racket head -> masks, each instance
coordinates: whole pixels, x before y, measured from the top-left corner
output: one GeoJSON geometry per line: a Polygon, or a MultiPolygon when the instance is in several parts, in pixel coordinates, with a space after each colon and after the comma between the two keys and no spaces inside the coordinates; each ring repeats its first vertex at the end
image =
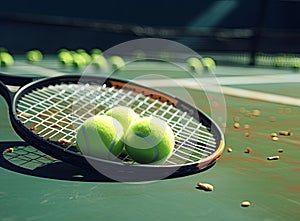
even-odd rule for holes
{"type": "MultiPolygon", "coordinates": [[[[39,80],[31,83],[21,88],[15,95],[12,104],[10,118],[15,131],[26,141],[36,148],[49,155],[68,163],[89,169],[96,170],[113,179],[124,182],[131,182],[151,180],[183,176],[196,173],[211,167],[222,152],[224,147],[224,137],[219,127],[204,113],[189,104],[170,95],[137,84],[116,79],[91,76],[85,76],[84,81],[78,76],[63,76],[39,80]],[[71,93],[75,92],[82,93],[82,89],[85,93],[89,93],[93,98],[97,97],[97,91],[102,94],[102,90],[112,94],[119,93],[120,97],[127,93],[134,94],[130,99],[138,96],[142,99],[160,105],[159,107],[164,108],[164,112],[173,110],[175,113],[187,115],[189,120],[194,121],[198,124],[204,126],[207,134],[214,144],[209,144],[209,152],[205,155],[199,156],[194,160],[190,160],[185,156],[183,161],[169,163],[161,165],[137,164],[129,160],[121,159],[115,161],[111,161],[82,155],[76,148],[76,142],[75,138],[76,130],[85,118],[76,123],[72,114],[74,110],[73,103],[65,103],[70,105],[70,109],[65,110],[69,118],[64,118],[64,123],[70,123],[67,129],[62,126],[58,129],[50,125],[38,127],[36,131],[33,127],[41,122],[46,122],[54,124],[60,124],[64,115],[60,115],[57,104],[66,102],[65,98],[71,93]],[[57,113],[53,113],[58,117],[53,120],[51,115],[46,113],[52,108],[56,108],[57,113]],[[69,133],[58,133],[60,129],[68,131],[69,133]],[[57,133],[57,135],[48,137],[52,133],[57,133]],[[71,142],[62,142],[64,139],[71,142]],[[62,98],[58,103],[58,97],[62,98]],[[49,104],[48,108],[45,104],[49,104]],[[48,97],[47,101],[44,100],[48,97]]],[[[192,143],[184,144],[188,149],[188,154],[192,155],[191,153],[199,148],[205,148],[206,145],[200,140],[192,141],[186,138],[186,141],[195,143],[196,147],[189,147],[192,143]]],[[[101,101],[100,109],[96,112],[103,112],[111,106],[102,106],[106,103],[101,101]]],[[[104,94],[103,98],[112,100],[109,94],[104,94]]],[[[113,105],[118,105],[123,99],[118,99],[113,105]]],[[[137,112],[145,110],[140,108],[137,112]]],[[[89,96],[86,100],[90,100],[89,96]]],[[[95,107],[93,103],[91,107],[95,107]]]]}

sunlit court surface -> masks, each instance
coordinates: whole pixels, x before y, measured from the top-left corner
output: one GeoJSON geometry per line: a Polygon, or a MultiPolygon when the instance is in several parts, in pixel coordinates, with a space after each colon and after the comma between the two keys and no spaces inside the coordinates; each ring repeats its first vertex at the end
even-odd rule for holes
{"type": "MultiPolygon", "coordinates": [[[[180,19],[175,14],[186,10],[186,4],[176,3],[172,6],[160,3],[146,4],[151,9],[158,4],[157,18],[149,19],[149,13],[139,4],[135,6],[136,16],[122,14],[120,9],[133,11],[133,2],[121,3],[116,9],[121,18],[106,13],[90,16],[84,10],[93,11],[92,7],[73,8],[74,13],[60,14],[47,2],[48,11],[41,5],[35,5],[31,10],[23,5],[23,9],[12,8],[7,2],[5,14],[1,8],[0,25],[6,33],[0,36],[0,109],[0,177],[0,220],[133,220],[228,220],[297,221],[300,216],[300,165],[299,156],[300,136],[299,121],[300,107],[299,82],[300,66],[299,47],[296,43],[300,25],[291,20],[300,4],[296,1],[258,1],[246,3],[241,1],[190,1],[196,7],[180,19]],[[283,8],[274,22],[270,17],[283,8]],[[165,18],[167,8],[171,9],[169,15],[172,21],[165,18]],[[120,112],[112,112],[116,107],[120,112]],[[244,19],[247,14],[251,20],[244,19]]],[[[112,3],[107,3],[106,7],[110,8],[112,3]]]]}

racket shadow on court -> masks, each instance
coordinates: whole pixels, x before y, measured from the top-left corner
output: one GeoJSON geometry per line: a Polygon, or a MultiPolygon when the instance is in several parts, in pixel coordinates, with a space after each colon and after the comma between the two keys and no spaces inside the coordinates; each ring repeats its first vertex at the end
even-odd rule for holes
{"type": "Polygon", "coordinates": [[[40,151],[32,147],[25,142],[19,141],[15,142],[0,142],[0,149],[1,153],[0,158],[0,167],[22,174],[38,177],[45,178],[63,180],[73,181],[96,182],[116,182],[96,171],[92,171],[88,170],[63,162],[43,153],[40,151]]]}
{"type": "MultiPolygon", "coordinates": [[[[56,159],[42,152],[22,141],[7,141],[5,142],[0,142],[0,167],[18,173],[22,174],[36,177],[60,180],[72,181],[85,182],[118,182],[96,171],[87,170],[56,159]]],[[[190,174],[196,174],[205,170],[207,170],[215,165],[215,162],[208,167],[202,170],[191,171],[190,174]]],[[[169,179],[181,177],[183,175],[177,174],[168,176],[163,179],[169,179]]]]}

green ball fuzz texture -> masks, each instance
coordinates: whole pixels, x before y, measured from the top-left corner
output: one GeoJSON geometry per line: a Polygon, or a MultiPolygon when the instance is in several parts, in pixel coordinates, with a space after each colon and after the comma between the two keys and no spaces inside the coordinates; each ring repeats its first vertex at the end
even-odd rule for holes
{"type": "Polygon", "coordinates": [[[77,146],[79,150],[83,155],[88,156],[104,159],[111,160],[115,159],[122,151],[124,147],[124,144],[122,140],[123,133],[123,129],[121,124],[115,119],[109,116],[101,115],[97,115],[86,120],[79,128],[77,132],[76,137],[77,146]]]}
{"type": "Polygon", "coordinates": [[[135,113],[136,112],[132,109],[128,107],[124,106],[117,106],[108,110],[105,114],[105,115],[110,116],[114,118],[120,122],[123,128],[124,133],[126,132],[130,125],[136,121],[138,118],[139,120],[139,115],[135,113]]]}
{"type": "Polygon", "coordinates": [[[125,146],[126,151],[131,158],[135,161],[142,164],[159,164],[164,162],[171,156],[175,143],[174,134],[172,130],[165,121],[159,119],[154,117],[145,117],[147,118],[142,118],[136,121],[130,126],[125,134],[124,140],[125,146]]]}
{"type": "Polygon", "coordinates": [[[14,59],[12,55],[7,52],[0,52],[0,65],[6,67],[13,65],[14,61],[14,59]]]}
{"type": "Polygon", "coordinates": [[[37,50],[30,50],[32,51],[28,51],[26,54],[26,59],[30,62],[35,62],[39,61],[43,59],[43,53],[42,55],[41,51],[37,50]]]}
{"type": "Polygon", "coordinates": [[[125,63],[122,57],[118,56],[113,56],[109,58],[109,62],[111,66],[112,69],[115,70],[121,69],[125,64],[125,63]]]}

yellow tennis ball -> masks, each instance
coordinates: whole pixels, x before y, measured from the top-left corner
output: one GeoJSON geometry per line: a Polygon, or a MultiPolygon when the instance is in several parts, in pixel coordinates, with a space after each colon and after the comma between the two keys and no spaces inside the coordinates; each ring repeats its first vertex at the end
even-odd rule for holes
{"type": "Polygon", "coordinates": [[[12,55],[7,52],[0,52],[0,66],[5,66],[7,67],[13,65],[14,61],[14,59],[12,55]]]}
{"type": "Polygon", "coordinates": [[[41,51],[37,50],[31,50],[27,52],[26,55],[26,59],[30,62],[35,62],[39,61],[43,59],[43,55],[41,51]]]}
{"type": "Polygon", "coordinates": [[[76,135],[76,140],[77,146],[81,153],[86,156],[90,156],[105,159],[111,160],[116,158],[122,151],[124,147],[124,144],[122,140],[123,133],[123,129],[121,124],[115,119],[109,116],[103,115],[98,115],[87,119],[79,128],[76,135]]]}
{"type": "Polygon", "coordinates": [[[65,50],[61,50],[58,54],[57,56],[60,63],[62,63],[64,65],[72,65],[73,63],[73,57],[72,55],[69,51],[65,50]]]}
{"type": "Polygon", "coordinates": [[[128,107],[124,106],[117,106],[110,109],[106,112],[105,111],[105,115],[110,116],[114,118],[120,122],[123,128],[124,132],[125,133],[131,124],[137,120],[138,118],[139,120],[139,115],[132,109],[128,107]]]}
{"type": "Polygon", "coordinates": [[[200,72],[203,70],[203,65],[199,58],[193,57],[189,57],[191,58],[188,58],[186,62],[187,62],[188,67],[191,71],[200,72]]]}
{"type": "Polygon", "coordinates": [[[93,57],[92,55],[93,59],[92,64],[98,68],[103,69],[109,68],[108,67],[108,63],[105,57],[101,55],[94,55],[93,57]]]}
{"type": "Polygon", "coordinates": [[[216,63],[214,59],[210,57],[205,57],[201,60],[203,61],[204,68],[211,71],[215,69],[216,69],[216,63]]]}
{"type": "Polygon", "coordinates": [[[142,164],[153,163],[159,164],[164,162],[171,156],[175,143],[174,133],[167,123],[164,121],[155,117],[147,117],[145,118],[141,118],[130,125],[124,137],[125,148],[129,156],[135,161],[142,164]]]}
{"type": "Polygon", "coordinates": [[[86,59],[80,54],[76,53],[72,53],[73,61],[73,66],[77,68],[81,68],[87,65],[86,59]]]}
{"type": "Polygon", "coordinates": [[[125,64],[125,63],[122,57],[118,56],[113,56],[109,58],[109,62],[113,70],[117,70],[122,68],[125,64]]]}

